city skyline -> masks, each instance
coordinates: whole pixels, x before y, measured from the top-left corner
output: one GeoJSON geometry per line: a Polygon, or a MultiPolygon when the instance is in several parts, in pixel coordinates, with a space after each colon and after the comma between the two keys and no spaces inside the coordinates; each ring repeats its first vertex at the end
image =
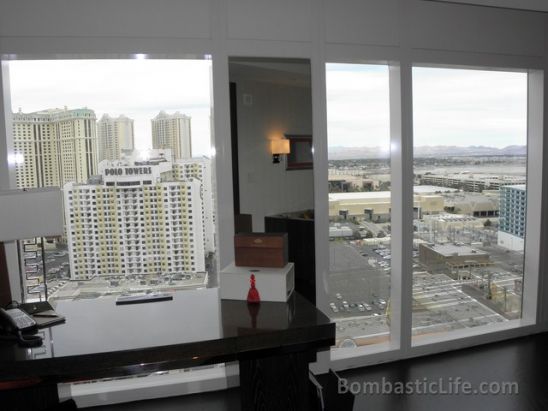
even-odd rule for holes
{"type": "MultiPolygon", "coordinates": [[[[210,76],[211,60],[176,60],[129,59],[125,60],[66,60],[10,61],[10,80],[12,111],[32,112],[48,107],[88,107],[94,109],[98,118],[107,113],[112,116],[125,115],[135,120],[135,148],[140,149],[152,148],[150,120],[162,109],[171,112],[179,111],[191,117],[193,125],[192,146],[196,155],[210,155],[211,118],[210,76]]],[[[413,67],[414,109],[414,146],[465,146],[482,145],[501,148],[509,145],[526,145],[527,73],[460,69],[413,67]]],[[[326,69],[328,111],[328,147],[380,147],[386,154],[389,150],[389,118],[388,65],[344,64],[328,63],[326,69]]]]}
{"type": "Polygon", "coordinates": [[[211,155],[211,111],[210,80],[211,60],[204,60],[144,59],[106,60],[47,60],[9,61],[12,112],[17,113],[20,109],[24,112],[34,112],[49,108],[80,108],[87,107],[94,110],[99,120],[105,113],[113,117],[124,115],[134,120],[135,148],[140,151],[152,148],[151,133],[151,120],[162,110],[170,112],[178,111],[192,118],[192,139],[193,155],[211,155]]]}

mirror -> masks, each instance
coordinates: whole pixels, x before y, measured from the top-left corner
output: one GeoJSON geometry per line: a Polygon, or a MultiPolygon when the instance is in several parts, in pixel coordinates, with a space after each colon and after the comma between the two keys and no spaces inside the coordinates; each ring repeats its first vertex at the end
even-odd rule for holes
{"type": "Polygon", "coordinates": [[[229,72],[231,99],[231,129],[233,165],[235,232],[288,232],[289,261],[295,264],[295,289],[311,300],[315,300],[314,229],[314,191],[312,147],[313,142],[312,127],[312,105],[310,61],[303,59],[253,58],[234,57],[229,59],[229,72]],[[290,140],[290,154],[278,154],[278,161],[273,161],[275,147],[284,145],[272,144],[271,140],[290,140]]]}
{"type": "Polygon", "coordinates": [[[289,141],[290,152],[287,156],[287,161],[286,170],[292,170],[313,169],[312,137],[308,135],[286,135],[286,137],[289,141]]]}

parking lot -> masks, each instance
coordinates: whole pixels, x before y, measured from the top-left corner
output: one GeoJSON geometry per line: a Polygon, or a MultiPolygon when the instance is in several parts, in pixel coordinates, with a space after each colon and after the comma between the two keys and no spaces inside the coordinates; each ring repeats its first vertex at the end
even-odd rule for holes
{"type": "MultiPolygon", "coordinates": [[[[210,276],[211,270],[216,270],[214,255],[210,254],[206,258],[206,266],[207,272],[199,273],[176,273],[160,275],[133,275],[127,276],[119,275],[103,276],[84,281],[75,281],[70,279],[70,272],[68,250],[60,245],[45,250],[46,279],[47,283],[48,298],[52,300],[59,299],[86,298],[93,298],[104,295],[153,291],[163,291],[198,288],[216,286],[216,276],[210,276]],[[208,284],[209,280],[213,284],[208,284]]],[[[27,252],[23,254],[29,264],[26,270],[26,276],[37,280],[29,280],[27,284],[38,284],[29,286],[29,301],[38,300],[45,297],[45,288],[43,280],[42,252],[39,248],[36,252],[27,252]]]]}
{"type": "Polygon", "coordinates": [[[370,316],[383,315],[386,311],[389,297],[390,281],[390,259],[389,248],[382,249],[382,254],[373,250],[379,250],[379,246],[362,245],[357,242],[341,241],[330,242],[330,270],[328,278],[328,299],[327,304],[324,308],[324,312],[329,313],[330,317],[336,320],[358,316],[370,316]]]}
{"type": "Polygon", "coordinates": [[[184,273],[168,275],[135,275],[126,277],[120,276],[96,277],[90,280],[82,281],[68,281],[61,287],[51,293],[50,300],[65,299],[74,299],[95,298],[103,296],[112,295],[140,293],[145,293],[153,291],[173,291],[187,289],[205,288],[207,286],[208,276],[207,272],[199,273],[184,273]]]}
{"type": "MultiPolygon", "coordinates": [[[[355,344],[360,345],[387,341],[389,337],[388,317],[390,313],[389,301],[390,285],[390,267],[391,255],[388,247],[376,245],[368,245],[358,240],[338,240],[330,242],[330,270],[328,278],[328,300],[322,308],[337,324],[337,345],[355,344]]],[[[481,278],[476,274],[463,288],[463,282],[451,278],[443,273],[428,273],[421,268],[418,259],[418,251],[413,251],[413,335],[418,336],[434,335],[454,330],[474,327],[507,321],[511,316],[505,315],[491,300],[487,300],[477,285],[481,278]],[[476,293],[469,292],[472,286],[476,287],[476,293]]],[[[513,293],[513,284],[521,275],[522,256],[508,253],[496,246],[492,245],[480,248],[491,253],[493,264],[485,269],[487,273],[491,273],[492,284],[507,285],[509,295],[513,293]]]]}

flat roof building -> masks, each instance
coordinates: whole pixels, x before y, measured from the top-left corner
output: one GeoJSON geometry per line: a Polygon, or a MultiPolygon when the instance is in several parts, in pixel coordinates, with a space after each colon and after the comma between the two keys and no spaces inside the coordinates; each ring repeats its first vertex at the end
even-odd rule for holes
{"type": "Polygon", "coordinates": [[[459,192],[444,195],[445,201],[445,210],[449,212],[467,215],[480,218],[483,217],[499,217],[499,193],[497,189],[495,192],[485,190],[481,193],[459,192]]]}
{"type": "MultiPolygon", "coordinates": [[[[375,222],[383,222],[390,218],[391,204],[391,195],[390,191],[372,191],[370,192],[330,193],[329,196],[329,217],[335,217],[343,215],[347,217],[355,216],[358,217],[364,217],[368,220],[375,222]]],[[[420,215],[429,214],[436,214],[444,211],[444,203],[443,196],[439,194],[414,194],[414,207],[420,215]]]]}
{"type": "Polygon", "coordinates": [[[507,185],[523,184],[526,180],[526,176],[493,175],[462,173],[458,173],[454,174],[425,174],[420,176],[420,183],[438,186],[442,186],[455,188],[470,192],[481,192],[484,190],[497,190],[501,187],[507,185]]]}
{"type": "Polygon", "coordinates": [[[489,253],[464,245],[452,243],[440,244],[427,244],[423,243],[419,245],[419,259],[420,263],[433,273],[445,273],[452,275],[454,269],[475,266],[482,266],[490,264],[489,253]]]}

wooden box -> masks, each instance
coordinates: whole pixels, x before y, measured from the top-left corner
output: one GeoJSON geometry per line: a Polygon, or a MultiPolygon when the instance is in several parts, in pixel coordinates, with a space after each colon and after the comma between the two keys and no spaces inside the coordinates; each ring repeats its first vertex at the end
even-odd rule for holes
{"type": "Polygon", "coordinates": [[[287,233],[240,233],[235,235],[234,241],[235,247],[235,266],[260,267],[271,267],[278,268],[285,267],[288,262],[287,233]]]}

